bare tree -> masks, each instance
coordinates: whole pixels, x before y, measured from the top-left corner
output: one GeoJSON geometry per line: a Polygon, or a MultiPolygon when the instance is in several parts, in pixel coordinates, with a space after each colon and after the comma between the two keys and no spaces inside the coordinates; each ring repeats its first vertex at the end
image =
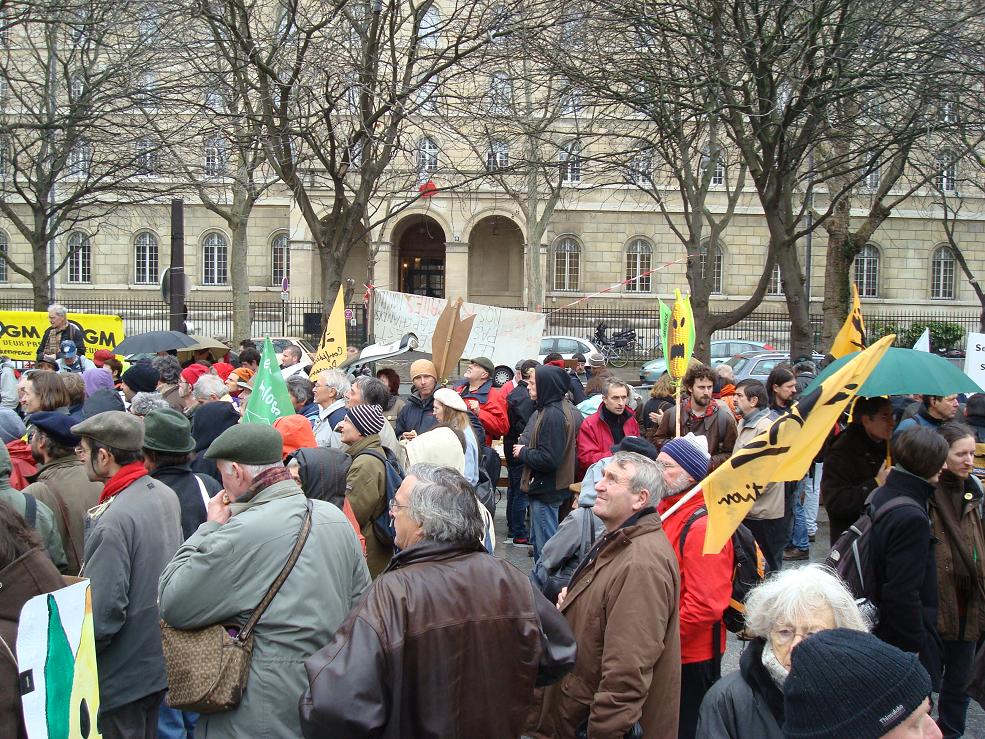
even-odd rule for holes
{"type": "Polygon", "coordinates": [[[2,171],[0,178],[0,211],[31,247],[31,263],[22,263],[0,250],[0,257],[11,270],[31,281],[34,307],[41,311],[53,298],[53,278],[69,264],[70,280],[83,282],[91,279],[91,238],[98,225],[120,206],[155,203],[168,188],[149,166],[160,146],[146,141],[144,131],[149,122],[166,114],[160,106],[162,78],[170,50],[160,32],[163,25],[179,26],[181,22],[151,3],[69,0],[56,4],[8,3],[3,6],[0,58],[2,171]],[[86,235],[67,240],[68,233],[82,226],[86,235]]]}

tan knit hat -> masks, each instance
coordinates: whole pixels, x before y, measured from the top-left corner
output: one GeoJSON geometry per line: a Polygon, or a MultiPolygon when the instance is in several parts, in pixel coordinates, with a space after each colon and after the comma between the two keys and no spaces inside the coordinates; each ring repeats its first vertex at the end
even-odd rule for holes
{"type": "Polygon", "coordinates": [[[434,364],[431,360],[424,359],[420,359],[413,362],[410,369],[411,377],[412,380],[418,376],[424,375],[428,375],[437,379],[437,371],[434,364]]]}

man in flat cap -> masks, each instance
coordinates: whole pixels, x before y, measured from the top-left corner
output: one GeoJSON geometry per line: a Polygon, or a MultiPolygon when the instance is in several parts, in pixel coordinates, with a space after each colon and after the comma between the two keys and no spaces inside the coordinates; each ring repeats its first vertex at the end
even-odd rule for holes
{"type": "Polygon", "coordinates": [[[101,698],[99,725],[103,737],[135,739],[156,736],[158,712],[167,684],[159,628],[156,585],[163,569],[182,541],[178,498],[169,487],[147,476],[141,451],[144,435],[142,419],[121,411],[107,411],[95,415],[72,427],[70,432],[80,437],[79,456],[89,479],[103,484],[98,504],[88,512],[85,527],[83,575],[91,580],[92,608],[101,698]]]}
{"type": "Polygon", "coordinates": [[[477,357],[470,360],[463,377],[467,381],[454,389],[465,399],[468,410],[477,415],[486,433],[485,445],[490,447],[492,440],[503,436],[509,429],[505,397],[498,388],[493,387],[492,378],[496,368],[488,357],[477,357]]]}
{"type": "Polygon", "coordinates": [[[393,553],[393,547],[380,541],[374,531],[373,521],[387,511],[385,452],[379,435],[385,423],[381,405],[354,404],[348,407],[341,425],[340,438],[347,447],[346,452],[353,458],[345,479],[349,488],[346,496],[349,500],[366,541],[367,561],[372,578],[377,577],[388,564],[393,553]]]}
{"type": "Polygon", "coordinates": [[[328,501],[308,500],[281,462],[282,438],[276,429],[262,424],[240,423],[224,431],[209,447],[205,456],[216,461],[224,488],[209,501],[207,521],[181,546],[160,577],[159,598],[162,619],[177,629],[195,629],[218,623],[243,625],[288,561],[310,509],[311,527],[296,563],[256,627],[247,692],[235,710],[200,716],[198,734],[218,739],[234,739],[247,736],[290,737],[301,735],[297,701],[307,684],[303,660],[326,644],[370,582],[360,543],[344,514],[328,501]]]}
{"type": "Polygon", "coordinates": [[[74,576],[79,574],[83,559],[84,533],[83,525],[87,511],[98,503],[103,487],[101,483],[90,481],[75,451],[81,439],[70,430],[78,420],[64,413],[52,412],[32,413],[29,435],[31,452],[38,465],[37,472],[30,477],[31,484],[23,490],[45,504],[52,511],[67,560],[66,574],[74,576]]]}

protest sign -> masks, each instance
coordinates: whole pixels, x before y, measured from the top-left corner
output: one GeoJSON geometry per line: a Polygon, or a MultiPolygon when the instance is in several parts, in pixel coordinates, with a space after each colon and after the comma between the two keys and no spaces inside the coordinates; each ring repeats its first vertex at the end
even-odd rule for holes
{"type": "Polygon", "coordinates": [[[981,387],[985,387],[985,333],[969,332],[967,338],[964,373],[981,387]]]}
{"type": "Polygon", "coordinates": [[[276,357],[276,353],[270,337],[266,337],[258,369],[252,380],[252,390],[243,414],[242,422],[272,425],[278,418],[296,413],[276,357]]]}
{"type": "Polygon", "coordinates": [[[344,308],[344,293],[341,285],[315,355],[313,364],[309,371],[309,375],[314,379],[321,371],[335,368],[346,359],[346,353],[347,341],[345,323],[347,315],[352,315],[350,311],[344,308]]]}
{"type": "MultiPolygon", "coordinates": [[[[50,324],[47,312],[21,311],[0,311],[0,354],[18,361],[34,361],[42,336],[50,324]]],[[[68,320],[81,326],[85,340],[86,356],[91,358],[92,354],[99,349],[111,350],[125,338],[122,318],[112,315],[77,313],[68,313],[68,320]]]]}
{"type": "MultiPolygon", "coordinates": [[[[491,358],[494,363],[512,366],[522,359],[536,358],[539,354],[540,340],[544,333],[546,319],[543,314],[472,303],[462,302],[461,315],[463,319],[476,316],[463,354],[466,358],[484,356],[491,358]]],[[[374,293],[374,338],[380,344],[398,340],[409,331],[418,337],[420,351],[432,352],[432,338],[438,319],[447,304],[448,300],[376,289],[374,293]]]]}

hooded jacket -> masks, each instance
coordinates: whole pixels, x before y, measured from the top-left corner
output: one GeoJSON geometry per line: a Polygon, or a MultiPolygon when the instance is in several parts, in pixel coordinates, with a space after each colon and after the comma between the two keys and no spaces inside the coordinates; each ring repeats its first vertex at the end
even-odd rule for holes
{"type": "Polygon", "coordinates": [[[864,511],[866,499],[877,486],[875,478],[886,458],[886,442],[871,439],[860,423],[852,423],[835,439],[825,453],[824,468],[820,486],[821,500],[828,514],[831,524],[831,542],[835,542],[838,536],[854,523],[864,511]]]}
{"type": "Polygon", "coordinates": [[[221,478],[215,460],[205,458],[204,453],[215,439],[227,429],[239,423],[241,416],[230,403],[219,401],[214,401],[199,406],[192,417],[191,434],[195,441],[195,458],[191,464],[191,469],[196,472],[206,474],[221,482],[221,478]]]}
{"type": "Polygon", "coordinates": [[[21,439],[15,439],[6,443],[5,447],[10,458],[10,485],[16,489],[22,490],[29,484],[29,480],[37,471],[35,460],[29,444],[21,439]]]}
{"type": "Polygon", "coordinates": [[[521,485],[529,495],[547,504],[558,504],[570,495],[568,488],[576,479],[576,440],[581,421],[581,415],[565,397],[569,383],[568,376],[561,368],[550,366],[540,366],[535,369],[537,415],[528,423],[529,441],[520,451],[519,460],[524,466],[521,485]]]}
{"type": "Polygon", "coordinates": [[[66,584],[42,548],[34,548],[0,570],[0,589],[4,595],[0,599],[0,735],[6,739],[26,739],[26,732],[23,725],[22,708],[18,667],[16,661],[16,639],[21,609],[28,600],[35,596],[62,588],[66,584]]]}
{"type": "Polygon", "coordinates": [[[530,397],[527,381],[520,380],[507,396],[507,413],[509,429],[504,436],[504,453],[508,464],[513,462],[512,448],[518,441],[535,409],[535,403],[530,397]]]}
{"type": "MultiPolygon", "coordinates": [[[[55,566],[62,572],[67,571],[68,564],[53,513],[43,502],[37,499],[34,520],[34,528],[45,547],[55,566]]],[[[27,499],[22,492],[12,487],[10,483],[11,460],[6,447],[0,446],[0,501],[9,505],[21,515],[25,516],[27,504],[27,499]]]]}
{"type": "Polygon", "coordinates": [[[300,449],[292,456],[298,463],[301,486],[307,498],[329,501],[341,510],[347,489],[347,476],[352,459],[342,450],[335,448],[318,447],[300,449]]]}
{"type": "Polygon", "coordinates": [[[406,402],[398,413],[395,425],[395,433],[398,439],[405,433],[412,430],[422,434],[430,430],[438,423],[433,413],[433,393],[425,399],[420,398],[417,388],[414,388],[410,396],[406,397],[406,402]]]}

